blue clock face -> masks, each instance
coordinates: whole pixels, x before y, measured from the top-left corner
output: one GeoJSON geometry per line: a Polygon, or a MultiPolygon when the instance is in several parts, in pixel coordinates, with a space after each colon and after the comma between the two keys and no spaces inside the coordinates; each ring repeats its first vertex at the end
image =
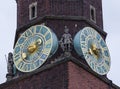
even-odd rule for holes
{"type": "Polygon", "coordinates": [[[51,52],[51,50],[53,54],[57,48],[58,44],[57,43],[57,39],[56,37],[48,27],[41,25],[35,25],[37,26],[33,26],[26,30],[21,36],[18,40],[15,47],[14,52],[14,56],[13,54],[14,59],[14,63],[18,70],[22,72],[30,72],[38,68],[46,61],[49,56],[50,56],[51,52]]]}
{"type": "Polygon", "coordinates": [[[86,61],[91,68],[92,70],[101,75],[103,75],[107,74],[110,68],[110,57],[109,52],[107,46],[105,42],[98,32],[94,30],[95,29],[89,27],[85,27],[85,28],[78,32],[74,39],[74,47],[77,53],[86,60],[86,61]]]}

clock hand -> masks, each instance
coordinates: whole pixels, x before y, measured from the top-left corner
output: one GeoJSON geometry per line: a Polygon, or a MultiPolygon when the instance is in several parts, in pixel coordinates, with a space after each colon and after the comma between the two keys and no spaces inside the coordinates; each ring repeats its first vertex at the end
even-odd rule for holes
{"type": "Polygon", "coordinates": [[[89,48],[88,53],[92,55],[93,55],[93,52],[91,48],[89,48]]]}
{"type": "Polygon", "coordinates": [[[36,44],[33,44],[29,45],[27,49],[29,53],[34,53],[37,48],[37,45],[36,44]]]}
{"type": "Polygon", "coordinates": [[[98,47],[94,44],[92,44],[90,48],[88,50],[89,54],[93,55],[98,59],[100,55],[100,48],[96,48],[98,47]]]}
{"type": "Polygon", "coordinates": [[[28,56],[27,55],[26,53],[22,53],[22,59],[24,59],[28,56]]]}
{"type": "MultiPolygon", "coordinates": [[[[36,43],[29,45],[27,49],[30,54],[34,53],[37,49],[38,47],[36,46],[41,45],[42,44],[42,40],[40,39],[39,38],[36,42],[36,43]],[[37,44],[38,44],[39,45],[37,45],[37,44]]],[[[27,53],[23,52],[22,54],[22,58],[21,61],[27,58],[27,53]]]]}
{"type": "Polygon", "coordinates": [[[42,44],[42,40],[40,39],[39,38],[36,42],[36,44],[41,45],[42,44]]]}
{"type": "Polygon", "coordinates": [[[36,42],[28,46],[27,51],[28,49],[28,52],[32,54],[33,53],[38,49],[38,46],[42,44],[42,40],[40,39],[39,38],[36,42]]]}

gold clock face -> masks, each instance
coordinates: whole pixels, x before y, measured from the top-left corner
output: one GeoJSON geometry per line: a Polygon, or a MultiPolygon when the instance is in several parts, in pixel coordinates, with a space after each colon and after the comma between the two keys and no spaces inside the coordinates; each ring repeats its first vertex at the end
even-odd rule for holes
{"type": "Polygon", "coordinates": [[[29,72],[33,71],[41,66],[47,59],[50,54],[52,48],[53,42],[51,30],[45,26],[41,25],[35,25],[37,26],[33,26],[26,30],[20,37],[17,42],[15,46],[13,55],[14,59],[14,63],[18,70],[22,72],[29,72]]]}
{"type": "Polygon", "coordinates": [[[98,32],[93,29],[94,28],[88,27],[86,27],[80,31],[76,36],[74,40],[74,44],[77,46],[74,46],[74,47],[79,55],[85,59],[88,64],[91,68],[92,70],[101,75],[103,75],[107,74],[110,68],[110,56],[109,51],[105,42],[98,32]]]}

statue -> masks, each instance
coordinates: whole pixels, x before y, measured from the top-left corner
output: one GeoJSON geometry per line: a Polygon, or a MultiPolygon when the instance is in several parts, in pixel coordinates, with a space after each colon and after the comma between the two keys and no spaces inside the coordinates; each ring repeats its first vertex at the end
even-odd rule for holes
{"type": "Polygon", "coordinates": [[[9,74],[13,74],[13,63],[14,65],[13,60],[13,54],[10,52],[8,55],[8,56],[7,69],[9,74]]]}
{"type": "Polygon", "coordinates": [[[64,31],[65,32],[62,36],[60,41],[60,45],[63,51],[66,52],[70,52],[71,50],[72,38],[70,32],[69,34],[69,30],[66,25],[64,31]]]}
{"type": "Polygon", "coordinates": [[[6,76],[7,80],[8,81],[12,79],[14,74],[13,71],[14,73],[13,69],[14,71],[13,67],[14,63],[13,62],[13,54],[11,52],[8,54],[7,67],[7,72],[8,72],[6,76]]]}

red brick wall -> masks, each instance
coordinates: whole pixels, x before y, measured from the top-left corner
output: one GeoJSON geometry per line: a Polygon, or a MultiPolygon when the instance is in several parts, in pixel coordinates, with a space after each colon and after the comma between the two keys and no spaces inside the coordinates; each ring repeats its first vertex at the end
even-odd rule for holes
{"type": "Polygon", "coordinates": [[[31,22],[36,20],[40,17],[45,16],[43,15],[48,15],[49,6],[48,1],[49,0],[18,0],[17,5],[17,27],[20,27],[30,23],[31,22]],[[35,2],[36,2],[37,2],[37,18],[32,20],[29,20],[29,5],[35,2]]]}
{"type": "Polygon", "coordinates": [[[68,73],[67,75],[67,64],[65,63],[58,65],[52,68],[45,70],[42,72],[40,72],[31,76],[23,78],[22,76],[21,79],[18,79],[14,80],[2,85],[0,85],[0,89],[67,89],[67,79],[68,81],[67,77],[68,73]]]}
{"type": "Polygon", "coordinates": [[[87,18],[88,19],[90,19],[90,6],[91,4],[94,8],[95,6],[96,12],[96,25],[103,29],[103,18],[102,14],[103,16],[102,9],[102,0],[83,0],[83,6],[84,10],[83,8],[84,12],[83,10],[83,16],[87,18]]]}
{"type": "MultiPolygon", "coordinates": [[[[19,78],[5,83],[0,85],[0,89],[120,89],[120,88],[113,84],[112,83],[113,87],[110,87],[109,84],[106,83],[98,78],[94,75],[88,72],[74,63],[69,61],[68,62],[64,62],[56,65],[52,65],[50,68],[50,64],[48,68],[40,72],[40,69],[37,73],[33,73],[32,75],[27,76],[23,76],[19,78]]],[[[66,58],[65,60],[67,60],[66,58]]],[[[107,81],[109,81],[108,79],[107,81]]]]}
{"type": "MultiPolygon", "coordinates": [[[[36,24],[40,24],[44,22],[48,25],[46,26],[52,27],[52,28],[56,35],[57,33],[58,39],[64,32],[64,26],[67,25],[70,30],[71,35],[72,33],[73,38],[75,34],[81,29],[86,26],[90,26],[96,29],[100,28],[100,31],[103,30],[102,11],[102,5],[101,0],[21,0],[17,0],[17,30],[19,29],[19,31],[17,31],[16,35],[15,40],[15,44],[19,37],[18,37],[20,33],[24,32],[27,28],[31,26],[36,24]],[[97,23],[93,23],[93,22],[86,23],[85,20],[74,20],[74,17],[73,18],[71,17],[73,20],[68,20],[62,19],[64,20],[59,20],[56,18],[55,18],[56,20],[49,20],[43,19],[45,20],[40,21],[40,17],[43,17],[47,15],[51,16],[81,16],[87,19],[88,20],[90,20],[90,5],[92,5],[96,8],[97,18],[97,23]],[[37,18],[33,19],[34,20],[29,20],[29,5],[34,2],[35,2],[37,1],[37,18]],[[79,27],[75,28],[75,24],[79,25],[77,26],[79,27]],[[97,24],[98,28],[95,27],[97,24]],[[93,25],[94,25],[95,26],[91,26],[93,25]],[[91,25],[89,24],[93,24],[91,25]]],[[[105,39],[106,35],[107,34],[101,34],[104,39],[105,39]]]]}
{"type": "Polygon", "coordinates": [[[86,71],[82,68],[78,66],[71,62],[68,63],[69,78],[67,79],[69,79],[69,83],[68,84],[69,88],[67,89],[111,89],[109,87],[105,82],[101,81],[101,80],[90,73],[86,71]]]}
{"type": "Polygon", "coordinates": [[[82,1],[76,0],[72,1],[74,0],[50,0],[50,7],[51,5],[50,9],[51,7],[50,12],[52,15],[62,15],[75,16],[81,16],[82,14],[82,1]]]}
{"type": "Polygon", "coordinates": [[[96,14],[97,18],[97,22],[96,24],[101,28],[103,28],[102,15],[102,7],[101,0],[74,0],[76,1],[72,0],[17,0],[17,26],[18,28],[36,20],[38,20],[38,18],[46,15],[59,15],[74,16],[83,16],[89,20],[90,18],[90,4],[94,6],[96,8],[97,16],[96,14]],[[34,2],[37,1],[37,7],[38,9],[37,14],[37,18],[33,20],[29,20],[29,5],[33,2],[34,2]]]}

